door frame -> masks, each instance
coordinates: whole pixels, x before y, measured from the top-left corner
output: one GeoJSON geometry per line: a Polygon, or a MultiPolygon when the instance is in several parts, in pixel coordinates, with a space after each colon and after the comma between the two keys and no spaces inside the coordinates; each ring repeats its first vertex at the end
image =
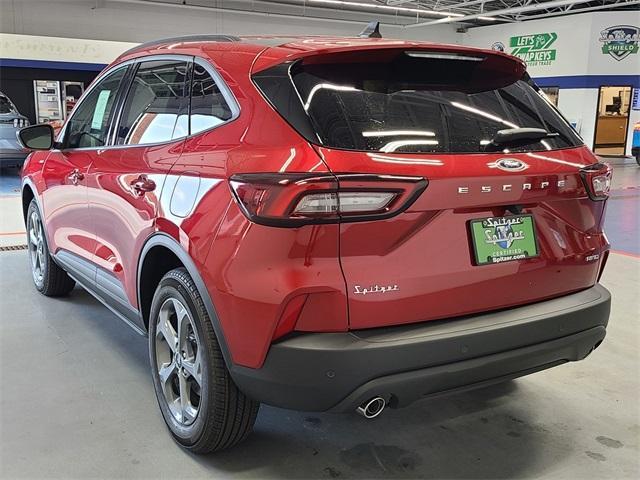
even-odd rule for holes
{"type": "Polygon", "coordinates": [[[595,116],[594,132],[591,150],[595,153],[596,147],[596,143],[598,124],[599,111],[602,92],[602,89],[607,87],[622,88],[630,88],[629,110],[626,117],[627,121],[625,132],[623,147],[623,151],[622,156],[625,156],[627,142],[628,138],[629,128],[629,124],[631,113],[631,105],[633,97],[634,88],[633,85],[600,85],[598,88],[598,93],[595,116]]]}

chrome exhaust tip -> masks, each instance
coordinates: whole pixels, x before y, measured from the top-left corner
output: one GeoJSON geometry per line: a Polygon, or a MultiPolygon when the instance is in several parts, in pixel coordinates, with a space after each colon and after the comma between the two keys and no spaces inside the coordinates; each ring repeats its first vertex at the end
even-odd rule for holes
{"type": "Polygon", "coordinates": [[[357,413],[363,416],[368,419],[372,419],[380,415],[386,406],[386,402],[384,398],[378,396],[362,403],[356,410],[357,413]]]}

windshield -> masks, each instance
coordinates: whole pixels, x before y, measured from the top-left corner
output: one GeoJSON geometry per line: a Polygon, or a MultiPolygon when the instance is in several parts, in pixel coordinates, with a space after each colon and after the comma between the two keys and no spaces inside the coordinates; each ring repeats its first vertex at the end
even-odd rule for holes
{"type": "Polygon", "coordinates": [[[0,96],[0,114],[15,113],[15,108],[9,99],[5,96],[0,96]]]}
{"type": "MultiPolygon", "coordinates": [[[[482,57],[457,57],[453,55],[426,55],[422,57],[412,52],[403,52],[393,57],[375,61],[298,64],[293,65],[290,72],[304,110],[316,135],[316,142],[329,147],[350,150],[408,153],[483,153],[499,130],[519,128],[539,128],[556,135],[509,147],[509,151],[515,152],[558,149],[582,145],[581,140],[562,116],[520,74],[515,77],[500,65],[492,64],[482,57]]],[[[296,127],[296,120],[287,117],[289,112],[279,111],[296,127]]],[[[262,91],[269,96],[268,87],[262,91]]]]}

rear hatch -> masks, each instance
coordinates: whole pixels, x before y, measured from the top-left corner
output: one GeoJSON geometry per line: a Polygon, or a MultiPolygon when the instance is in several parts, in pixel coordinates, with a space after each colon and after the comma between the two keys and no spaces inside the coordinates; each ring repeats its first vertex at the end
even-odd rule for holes
{"type": "Polygon", "coordinates": [[[535,302],[587,288],[596,282],[602,257],[608,246],[601,228],[605,202],[594,195],[582,169],[598,161],[552,105],[537,90],[516,58],[480,51],[411,48],[324,53],[274,67],[254,75],[255,83],[289,123],[311,142],[345,191],[365,189],[398,193],[377,215],[341,218],[340,231],[340,258],[348,293],[350,329],[382,327],[465,315],[535,302]]]}

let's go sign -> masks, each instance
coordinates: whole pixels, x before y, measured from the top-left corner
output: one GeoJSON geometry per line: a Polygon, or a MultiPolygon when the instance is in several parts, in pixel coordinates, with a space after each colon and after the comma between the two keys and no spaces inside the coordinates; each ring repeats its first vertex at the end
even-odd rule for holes
{"type": "Polygon", "coordinates": [[[512,50],[511,54],[523,59],[529,66],[536,66],[549,65],[556,60],[556,49],[551,47],[558,37],[554,31],[547,33],[541,33],[529,35],[515,36],[510,38],[510,46],[512,50]]]}

